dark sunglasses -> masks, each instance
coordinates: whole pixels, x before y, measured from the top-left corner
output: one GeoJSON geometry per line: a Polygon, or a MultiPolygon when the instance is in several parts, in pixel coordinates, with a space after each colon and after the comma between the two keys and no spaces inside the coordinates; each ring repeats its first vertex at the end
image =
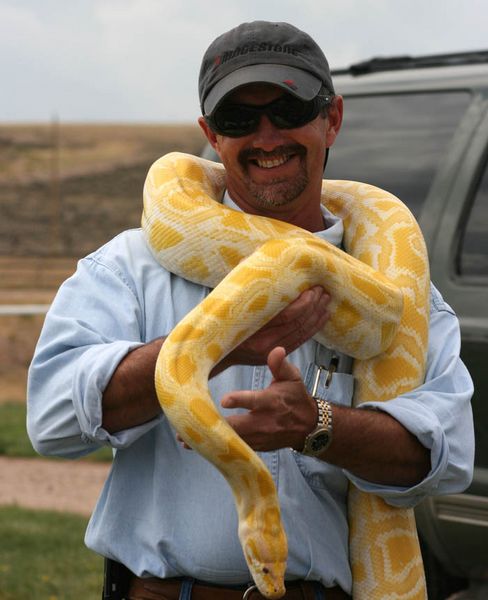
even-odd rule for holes
{"type": "Polygon", "coordinates": [[[291,129],[303,126],[316,118],[321,110],[331,102],[331,96],[323,95],[318,95],[310,101],[303,101],[296,97],[286,94],[265,105],[254,105],[225,103],[220,106],[210,115],[205,116],[206,121],[215,133],[229,137],[241,137],[251,134],[258,129],[260,121],[262,115],[266,115],[274,126],[280,129],[291,129]]]}

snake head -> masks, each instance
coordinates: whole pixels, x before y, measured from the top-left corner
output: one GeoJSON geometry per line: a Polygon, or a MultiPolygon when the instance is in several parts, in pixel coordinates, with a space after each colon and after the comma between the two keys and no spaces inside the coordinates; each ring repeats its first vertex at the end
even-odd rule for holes
{"type": "Polygon", "coordinates": [[[250,571],[254,581],[261,594],[265,597],[271,599],[277,599],[282,597],[285,593],[284,579],[286,567],[287,546],[285,537],[284,544],[279,544],[280,548],[273,548],[273,558],[267,561],[263,556],[263,552],[259,552],[259,545],[262,549],[263,544],[257,544],[251,539],[243,545],[244,554],[250,571]]]}
{"type": "Polygon", "coordinates": [[[283,597],[286,591],[284,584],[284,577],[285,565],[281,563],[258,563],[256,562],[253,564],[248,561],[248,565],[250,569],[253,579],[260,593],[265,597],[271,599],[278,599],[283,597]]]}
{"type": "Polygon", "coordinates": [[[288,551],[286,534],[281,519],[279,505],[275,487],[269,471],[263,466],[258,471],[257,484],[255,493],[251,495],[251,503],[237,501],[239,516],[239,537],[246,561],[254,582],[263,596],[270,599],[277,599],[282,597],[285,593],[284,581],[288,551]]]}

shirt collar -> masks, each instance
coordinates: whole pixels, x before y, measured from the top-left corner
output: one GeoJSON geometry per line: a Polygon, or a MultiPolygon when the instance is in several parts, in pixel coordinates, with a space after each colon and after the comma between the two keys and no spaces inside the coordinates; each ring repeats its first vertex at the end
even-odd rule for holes
{"type": "MultiPolygon", "coordinates": [[[[318,237],[338,247],[342,245],[344,231],[342,219],[330,212],[327,208],[322,205],[321,209],[326,229],[313,233],[318,237]]],[[[231,198],[227,190],[225,190],[223,201],[224,205],[235,210],[242,211],[238,205],[231,198]]]]}

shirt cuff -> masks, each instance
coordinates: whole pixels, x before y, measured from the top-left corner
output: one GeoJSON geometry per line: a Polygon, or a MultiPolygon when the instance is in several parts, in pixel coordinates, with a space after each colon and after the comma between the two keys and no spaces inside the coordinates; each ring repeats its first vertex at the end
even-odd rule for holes
{"type": "Polygon", "coordinates": [[[108,445],[119,449],[127,447],[155,426],[164,418],[162,414],[144,424],[111,434],[102,427],[102,399],[103,393],[119,363],[130,352],[144,344],[136,342],[119,341],[106,344],[102,344],[91,347],[83,353],[79,360],[73,380],[73,400],[75,411],[80,424],[82,440],[89,444],[95,442],[99,444],[108,445]]]}
{"type": "Polygon", "coordinates": [[[344,469],[344,473],[351,482],[362,491],[380,496],[389,504],[393,506],[408,508],[416,505],[428,495],[434,495],[444,474],[448,464],[448,445],[444,433],[436,416],[420,402],[416,402],[413,398],[398,397],[390,401],[384,402],[369,402],[362,404],[359,408],[379,410],[389,414],[398,421],[419,440],[422,445],[430,450],[431,460],[431,469],[425,478],[414,486],[408,487],[379,484],[367,481],[344,469]]]}

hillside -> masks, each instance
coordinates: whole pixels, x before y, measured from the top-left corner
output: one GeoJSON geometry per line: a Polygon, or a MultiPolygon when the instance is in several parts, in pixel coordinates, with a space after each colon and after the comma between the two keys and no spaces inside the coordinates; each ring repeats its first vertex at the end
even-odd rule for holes
{"type": "MultiPolygon", "coordinates": [[[[163,154],[175,150],[199,154],[204,145],[204,138],[197,125],[90,125],[53,123],[34,125],[0,125],[0,304],[50,303],[60,283],[74,271],[78,259],[100,246],[122,230],[139,226],[142,209],[142,188],[149,165],[163,154]]],[[[43,321],[43,315],[1,315],[0,320],[0,402],[10,399],[24,401],[27,368],[43,321]]]]}
{"type": "Polygon", "coordinates": [[[142,188],[148,168],[155,159],[169,151],[176,150],[198,154],[205,141],[197,125],[66,125],[54,123],[49,125],[36,125],[0,126],[0,257],[79,257],[91,251],[125,228],[139,225],[142,206],[142,188]]]}

